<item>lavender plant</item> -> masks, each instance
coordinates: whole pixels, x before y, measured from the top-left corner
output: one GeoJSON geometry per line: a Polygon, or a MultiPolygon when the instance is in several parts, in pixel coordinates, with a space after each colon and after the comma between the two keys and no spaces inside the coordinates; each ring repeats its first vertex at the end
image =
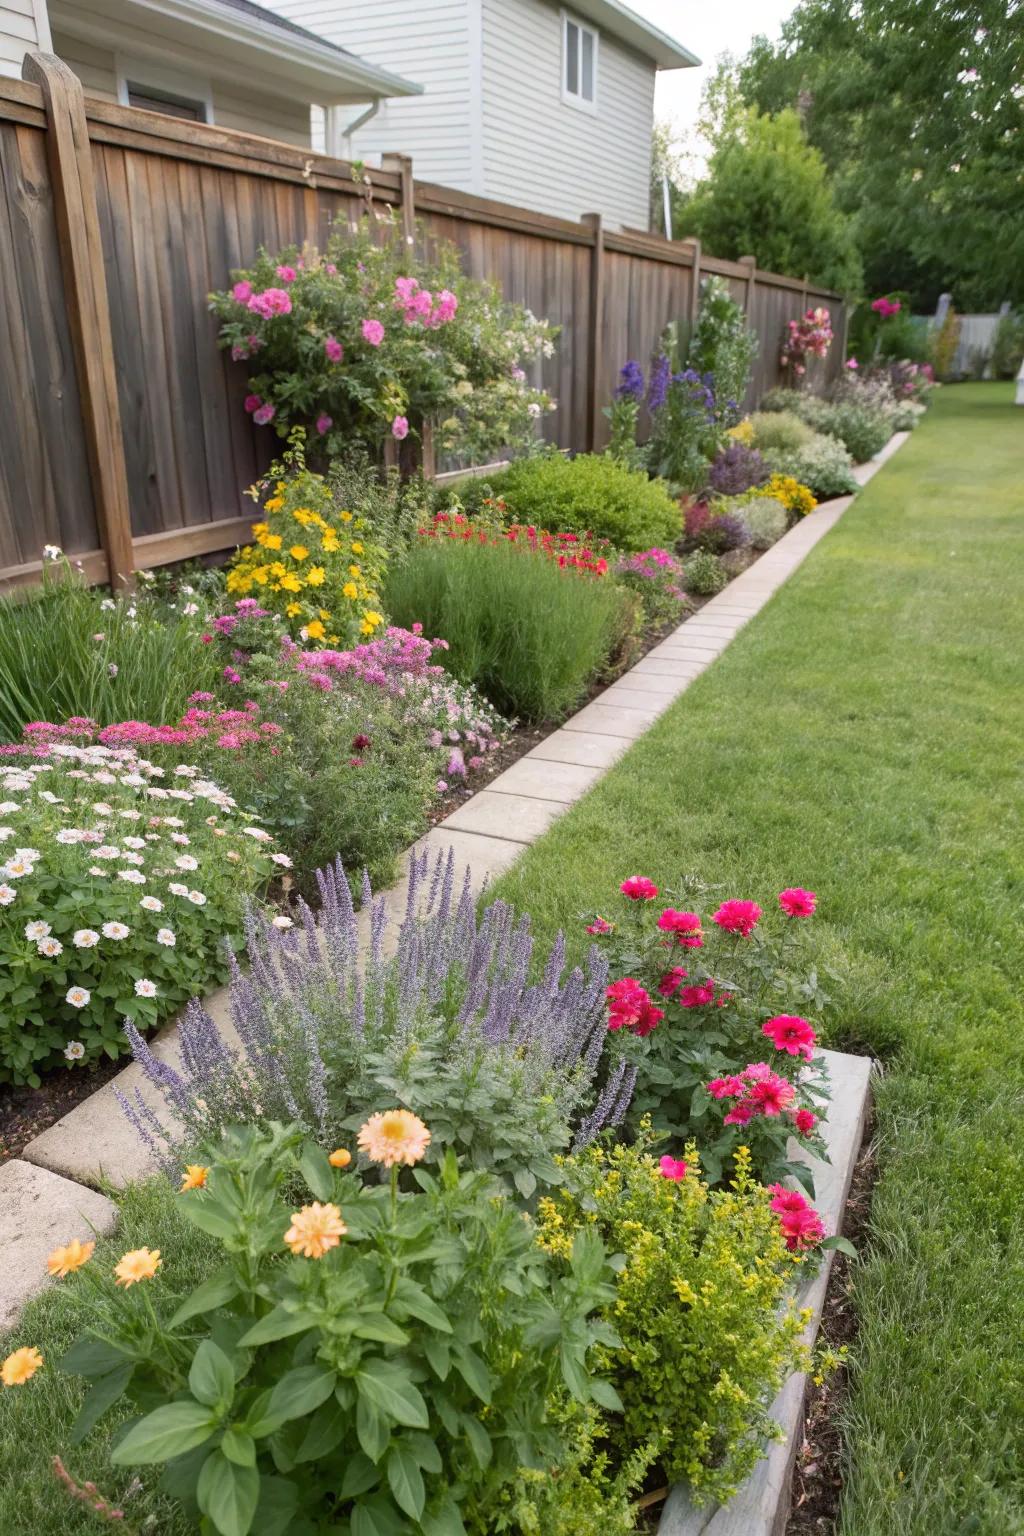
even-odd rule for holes
{"type": "Polygon", "coordinates": [[[229,1001],[238,1048],[230,1047],[201,1003],[192,1001],[180,1025],[181,1065],[176,1067],[153,1052],[132,1024],[126,1027],[133,1053],[171,1114],[165,1125],[138,1092],[121,1106],[146,1144],[164,1160],[177,1148],[205,1141],[229,1124],[294,1121],[323,1145],[338,1144],[371,1113],[400,1103],[430,1122],[434,1157],[452,1146],[467,1165],[492,1171],[512,1183],[524,1199],[561,1178],[554,1156],[572,1144],[577,1151],[624,1116],[636,1076],[629,1065],[617,1065],[596,1084],[607,1032],[605,998],[609,966],[595,946],[582,967],[565,974],[565,940],[556,937],[537,980],[531,980],[534,949],[529,917],[496,900],[477,915],[468,869],[458,890],[452,852],[430,864],[426,853],[412,858],[405,911],[395,936],[390,935],[386,897],[374,895],[364,873],[361,911],[357,917],[341,862],[317,873],[322,905],[318,917],[300,900],[298,925],[249,912],[246,923],[248,970],[233,964],[229,1001]]]}

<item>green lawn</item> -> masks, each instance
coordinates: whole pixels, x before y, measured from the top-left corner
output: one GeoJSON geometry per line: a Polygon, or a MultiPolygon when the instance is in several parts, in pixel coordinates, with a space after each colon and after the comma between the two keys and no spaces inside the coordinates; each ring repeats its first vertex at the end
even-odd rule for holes
{"type": "Polygon", "coordinates": [[[841,1536],[1009,1536],[1024,1531],[1024,969],[1021,938],[1024,880],[1021,762],[1024,751],[1024,411],[1012,406],[1012,384],[955,386],[940,391],[924,423],[769,606],[604,782],[529,852],[499,890],[531,910],[544,936],[561,923],[578,932],[577,913],[608,906],[622,876],[640,871],[666,883],[685,871],[760,900],[795,882],[819,892],[822,936],[849,968],[838,1044],[878,1054],[886,1066],[877,1093],[881,1177],[874,1196],[871,1242],[855,1284],[861,1319],[853,1396],[845,1427],[849,1463],[841,1536]]]}

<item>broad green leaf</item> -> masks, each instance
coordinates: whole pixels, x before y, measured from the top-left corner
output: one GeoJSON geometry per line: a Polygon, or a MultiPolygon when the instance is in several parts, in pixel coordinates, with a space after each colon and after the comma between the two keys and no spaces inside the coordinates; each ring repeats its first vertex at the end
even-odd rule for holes
{"type": "Polygon", "coordinates": [[[426,1495],[422,1474],[416,1456],[400,1439],[392,1444],[387,1460],[387,1473],[389,1486],[398,1506],[414,1520],[418,1520],[424,1508],[426,1495]]]}
{"type": "Polygon", "coordinates": [[[244,1334],[239,1341],[240,1345],[247,1348],[275,1341],[317,1327],[317,1320],[312,1314],[278,1305],[244,1334]]]}
{"type": "Polygon", "coordinates": [[[462,1346],[453,1351],[453,1363],[465,1382],[478,1398],[485,1403],[490,1403],[492,1388],[490,1374],[483,1360],[468,1346],[462,1346]]]}
{"type": "Polygon", "coordinates": [[[225,1408],[230,1405],[234,1395],[235,1382],[233,1365],[226,1354],[211,1340],[205,1339],[198,1347],[189,1372],[189,1387],[194,1397],[201,1403],[213,1408],[225,1408]]]}
{"type": "Polygon", "coordinates": [[[492,1458],[493,1451],[491,1439],[487,1431],[478,1420],[467,1414],[462,1416],[462,1426],[467,1438],[474,1458],[481,1469],[485,1469],[489,1464],[492,1458]]]}
{"type": "Polygon", "coordinates": [[[309,1365],[296,1368],[286,1373],[272,1390],[267,1416],[287,1421],[311,1413],[333,1393],[336,1379],[334,1372],[319,1365],[309,1365]]]}
{"type": "Polygon", "coordinates": [[[420,1522],[424,1536],[466,1536],[465,1528],[458,1509],[450,1495],[446,1495],[439,1505],[433,1511],[425,1511],[420,1522]]]}
{"type": "Polygon", "coordinates": [[[125,1466],[156,1463],[168,1460],[201,1445],[212,1436],[216,1428],[216,1422],[208,1407],[190,1400],[166,1405],[151,1412],[132,1427],[111,1453],[111,1460],[116,1465],[125,1466]]]}
{"type": "MultiPolygon", "coordinates": [[[[211,1235],[222,1240],[230,1239],[236,1235],[237,1222],[223,1213],[210,1199],[197,1194],[194,1198],[181,1202],[179,1208],[189,1221],[211,1235]]],[[[134,1012],[134,1008],[130,1006],[126,1011],[130,1013],[134,1012]]]]}
{"type": "Polygon", "coordinates": [[[563,1379],[571,1394],[582,1403],[588,1401],[591,1394],[591,1385],[589,1377],[576,1349],[571,1344],[563,1344],[560,1349],[560,1360],[563,1379]]]}
{"type": "Polygon", "coordinates": [[[452,1326],[447,1316],[437,1303],[431,1298],[424,1288],[407,1276],[403,1276],[399,1279],[395,1292],[395,1300],[411,1315],[444,1333],[452,1333],[452,1326]]]}
{"type": "Polygon", "coordinates": [[[379,1484],[381,1476],[380,1470],[368,1456],[361,1452],[357,1452],[347,1460],[339,1494],[340,1499],[351,1499],[371,1490],[379,1484]]]}
{"type": "Polygon", "coordinates": [[[837,1235],[823,1240],[820,1245],[821,1249],[829,1249],[841,1252],[852,1258],[858,1258],[858,1251],[849,1240],[842,1236],[837,1235]]]}
{"type": "Polygon", "coordinates": [[[96,1380],[86,1396],[75,1422],[71,1435],[71,1443],[77,1445],[85,1438],[105,1412],[122,1396],[133,1374],[134,1364],[127,1362],[119,1368],[96,1380]]]}
{"type": "Polygon", "coordinates": [[[201,1511],[207,1516],[221,1536],[247,1536],[252,1526],[259,1498],[261,1476],[254,1466],[243,1466],[229,1460],[218,1451],[214,1451],[207,1459],[199,1475],[196,1496],[201,1511]]]}
{"type": "Polygon", "coordinates": [[[390,1500],[379,1496],[373,1496],[370,1500],[356,1505],[351,1515],[351,1528],[352,1536],[407,1536],[408,1529],[404,1522],[396,1515],[390,1500]]]}
{"type": "Polygon", "coordinates": [[[583,1285],[592,1285],[600,1279],[604,1268],[605,1252],[603,1244],[594,1227],[586,1226],[579,1230],[574,1238],[571,1259],[571,1267],[574,1275],[583,1285]]]}
{"type": "Polygon", "coordinates": [[[394,1322],[383,1313],[368,1315],[353,1331],[355,1337],[400,1346],[406,1345],[409,1341],[409,1335],[394,1322]]]}
{"type": "Polygon", "coordinates": [[[623,1413],[624,1407],[620,1397],[613,1385],[604,1378],[593,1378],[590,1382],[590,1394],[593,1400],[600,1406],[610,1411],[623,1413]]]}
{"type": "Polygon", "coordinates": [[[256,1448],[253,1438],[237,1426],[231,1425],[225,1432],[219,1449],[227,1459],[241,1466],[254,1466],[256,1462],[256,1448]]]}
{"type": "Polygon", "coordinates": [[[429,1435],[419,1432],[411,1432],[404,1437],[404,1442],[412,1452],[421,1468],[426,1471],[439,1474],[442,1470],[442,1460],[435,1441],[429,1435]]]}
{"type": "Polygon", "coordinates": [[[317,1201],[330,1201],[334,1199],[336,1188],[336,1176],[323,1149],[314,1143],[307,1141],[303,1146],[299,1162],[299,1171],[317,1201]]]}
{"type": "Polygon", "coordinates": [[[74,1343],[59,1360],[58,1367],[64,1373],[83,1376],[88,1379],[102,1377],[114,1370],[123,1367],[128,1357],[127,1352],[104,1339],[83,1336],[74,1343]]]}
{"type": "Polygon", "coordinates": [[[173,1329],[195,1316],[211,1312],[233,1299],[238,1291],[237,1281],[231,1271],[225,1271],[211,1277],[198,1287],[179,1307],[172,1316],[168,1326],[173,1329]]]}
{"type": "Polygon", "coordinates": [[[253,1527],[254,1536],[313,1536],[313,1529],[308,1521],[295,1519],[299,1492],[293,1483],[282,1478],[263,1475],[260,1482],[259,1500],[253,1527]]]}
{"type": "Polygon", "coordinates": [[[384,1453],[390,1438],[390,1422],[368,1398],[360,1394],[357,1402],[356,1415],[356,1425],[357,1437],[364,1453],[373,1464],[379,1462],[384,1453]]]}
{"type": "Polygon", "coordinates": [[[296,1463],[317,1460],[333,1451],[341,1441],[351,1421],[351,1416],[333,1398],[320,1406],[311,1418],[304,1438],[295,1456],[296,1463]]]}
{"type": "Polygon", "coordinates": [[[372,1359],[365,1362],[355,1378],[360,1395],[365,1397],[382,1412],[398,1423],[414,1428],[425,1429],[429,1427],[429,1415],[422,1395],[401,1367],[382,1361],[372,1359]]]}
{"type": "Polygon", "coordinates": [[[537,1185],[536,1177],[530,1170],[524,1167],[518,1167],[513,1174],[513,1180],[520,1195],[527,1200],[533,1195],[537,1185]]]}

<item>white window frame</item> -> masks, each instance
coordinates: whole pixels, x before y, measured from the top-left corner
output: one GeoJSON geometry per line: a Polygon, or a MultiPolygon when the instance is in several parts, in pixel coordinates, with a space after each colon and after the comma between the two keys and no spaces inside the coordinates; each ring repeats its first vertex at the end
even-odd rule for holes
{"type": "Polygon", "coordinates": [[[600,34],[596,27],[586,23],[570,11],[562,10],[560,14],[561,22],[560,74],[561,84],[561,101],[565,104],[590,113],[596,113],[599,87],[599,56],[600,34]],[[566,82],[568,53],[568,29],[570,25],[577,29],[579,40],[577,63],[577,85],[582,86],[582,42],[584,34],[590,35],[593,40],[593,98],[589,100],[578,91],[571,91],[566,82]]]}
{"type": "Polygon", "coordinates": [[[209,124],[214,123],[213,96],[211,80],[171,67],[156,59],[117,55],[115,60],[117,79],[117,97],[121,105],[128,106],[130,92],[196,105],[202,109],[203,116],[199,120],[209,124]]]}

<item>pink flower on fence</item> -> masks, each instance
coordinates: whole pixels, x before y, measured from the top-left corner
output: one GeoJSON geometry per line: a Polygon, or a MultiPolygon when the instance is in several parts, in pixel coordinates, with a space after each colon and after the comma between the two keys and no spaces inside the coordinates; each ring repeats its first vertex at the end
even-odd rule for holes
{"type": "Polygon", "coordinates": [[[261,405],[253,413],[253,419],[256,424],[261,425],[269,424],[273,419],[276,413],[275,407],[272,404],[266,403],[261,405]]]}
{"type": "Polygon", "coordinates": [[[292,309],[292,302],[289,294],[284,289],[270,288],[261,293],[254,293],[248,300],[246,308],[266,319],[278,315],[288,315],[292,309]]]}
{"type": "Polygon", "coordinates": [[[296,269],[288,265],[279,265],[276,269],[276,275],[282,282],[294,282],[297,277],[296,269]]]}
{"type": "Polygon", "coordinates": [[[262,404],[261,396],[254,394],[249,394],[244,401],[244,408],[246,412],[251,414],[258,410],[262,404]]]}
{"type": "Polygon", "coordinates": [[[247,304],[253,292],[252,285],[247,281],[242,280],[236,283],[232,289],[232,297],[237,303],[247,304]]]}
{"type": "Polygon", "coordinates": [[[377,319],[369,318],[362,321],[361,332],[364,339],[370,346],[379,347],[384,339],[385,331],[383,324],[377,319]]]}
{"type": "Polygon", "coordinates": [[[400,441],[405,439],[408,435],[409,431],[409,424],[406,417],[401,415],[395,417],[391,425],[391,431],[392,435],[395,439],[400,441]]]}

